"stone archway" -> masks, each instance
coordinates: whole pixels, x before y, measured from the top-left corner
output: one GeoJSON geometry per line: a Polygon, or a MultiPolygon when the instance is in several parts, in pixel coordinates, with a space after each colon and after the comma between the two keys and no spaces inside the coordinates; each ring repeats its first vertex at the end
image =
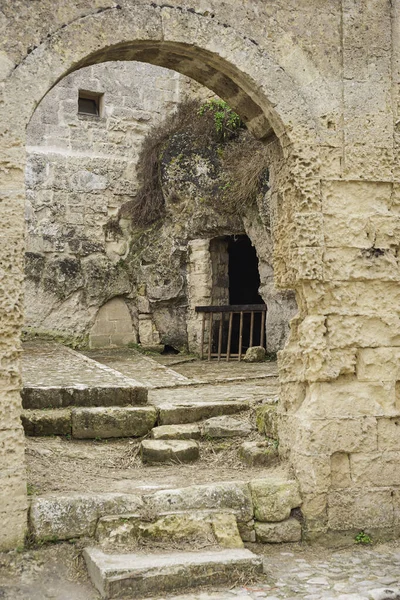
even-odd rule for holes
{"type": "MultiPolygon", "coordinates": [[[[3,294],[0,311],[2,333],[0,407],[2,417],[0,514],[3,524],[0,539],[0,548],[10,548],[21,540],[26,524],[26,504],[22,430],[19,421],[19,334],[22,323],[21,291],[23,274],[24,145],[26,125],[40,100],[63,76],[85,65],[111,60],[138,60],[172,68],[199,81],[225,99],[242,117],[256,137],[272,140],[276,150],[271,176],[274,211],[274,263],[277,285],[297,290],[299,310],[288,345],[280,358],[282,454],[289,454],[303,491],[303,506],[309,532],[315,534],[359,526],[352,512],[360,492],[349,476],[350,454],[356,451],[371,457],[377,450],[377,416],[387,417],[382,427],[390,427],[390,416],[396,414],[394,366],[383,386],[364,354],[357,351],[368,344],[367,333],[360,333],[361,320],[341,324],[338,314],[357,300],[357,290],[347,283],[352,279],[351,267],[361,274],[364,260],[374,261],[377,255],[349,256],[345,251],[340,255],[348,267],[343,276],[333,269],[336,247],[346,243],[334,240],[336,223],[325,225],[322,212],[329,212],[329,204],[337,205],[339,212],[356,211],[359,191],[346,182],[321,184],[319,157],[325,134],[322,123],[331,128],[335,103],[317,69],[285,31],[275,27],[267,37],[263,26],[254,25],[256,34],[242,33],[240,18],[228,13],[218,15],[192,7],[189,0],[184,6],[146,4],[140,0],[111,5],[99,0],[97,9],[81,9],[74,0],[69,1],[69,20],[49,9],[36,18],[34,3],[21,0],[32,22],[25,35],[30,41],[27,55],[10,49],[10,56],[2,56],[3,92],[8,108],[2,115],[3,160],[0,180],[2,196],[0,230],[0,260],[3,294]],[[307,82],[314,80],[318,86],[318,102],[307,93],[307,82]],[[277,50],[282,35],[288,47],[277,50]],[[325,257],[326,239],[332,240],[325,257]],[[356,371],[356,360],[361,360],[360,371],[356,371]],[[351,396],[350,407],[346,401],[346,393],[351,396]]],[[[390,527],[396,523],[384,517],[393,495],[390,486],[374,481],[369,496],[382,507],[369,512],[368,501],[363,504],[363,517],[373,516],[375,526],[390,527]]],[[[388,323],[379,346],[398,346],[388,323]]],[[[370,300],[364,302],[366,314],[375,292],[368,286],[361,287],[370,300]]],[[[381,187],[376,193],[384,198],[391,193],[381,187]]],[[[332,167],[331,179],[340,177],[332,167]]]]}

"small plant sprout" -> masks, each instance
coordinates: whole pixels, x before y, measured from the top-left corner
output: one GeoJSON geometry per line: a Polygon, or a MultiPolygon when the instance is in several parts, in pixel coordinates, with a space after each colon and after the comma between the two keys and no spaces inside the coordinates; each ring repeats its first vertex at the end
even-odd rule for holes
{"type": "Polygon", "coordinates": [[[357,544],[361,544],[365,545],[372,544],[373,542],[372,538],[366,533],[365,534],[364,530],[361,530],[355,537],[355,541],[357,544]]]}

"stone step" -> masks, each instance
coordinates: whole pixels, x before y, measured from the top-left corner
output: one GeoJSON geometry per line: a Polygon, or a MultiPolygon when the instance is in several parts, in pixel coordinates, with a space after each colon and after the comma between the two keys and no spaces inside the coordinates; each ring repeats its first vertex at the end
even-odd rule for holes
{"type": "Polygon", "coordinates": [[[225,415],[224,416],[214,417],[198,423],[167,425],[163,425],[153,428],[151,432],[152,439],[157,440],[198,440],[202,438],[209,439],[247,437],[254,430],[248,422],[225,415]]]}
{"type": "Polygon", "coordinates": [[[72,433],[73,437],[81,439],[88,438],[141,437],[149,433],[156,423],[157,417],[157,408],[150,406],[145,407],[116,407],[76,408],[72,409],[72,433]]]}
{"type": "Polygon", "coordinates": [[[252,441],[244,442],[239,449],[239,458],[250,467],[267,467],[272,466],[279,461],[279,453],[275,440],[264,440],[262,441],[252,441]]]}
{"type": "MultiPolygon", "coordinates": [[[[297,482],[291,479],[281,468],[273,470],[262,479],[253,479],[249,481],[227,481],[160,490],[142,495],[138,494],[51,494],[32,498],[30,513],[30,531],[37,540],[67,540],[72,538],[94,536],[99,519],[112,517],[118,515],[125,520],[129,516],[125,533],[123,523],[116,524],[116,530],[129,536],[130,528],[135,528],[138,522],[153,524],[158,521],[158,525],[146,530],[156,536],[161,534],[161,530],[177,531],[176,520],[171,514],[187,515],[182,517],[187,524],[196,521],[198,514],[222,513],[231,515],[235,518],[242,540],[252,542],[256,540],[274,543],[279,540],[283,542],[291,540],[299,534],[299,526],[293,522],[293,509],[299,509],[302,503],[297,482]]],[[[228,520],[222,529],[232,531],[232,521],[228,520]]],[[[110,530],[113,530],[116,520],[111,519],[110,530]]],[[[212,518],[209,516],[202,519],[206,521],[212,518]]]]}
{"type": "Polygon", "coordinates": [[[41,341],[37,343],[25,343],[22,358],[23,389],[21,393],[23,409],[62,408],[73,406],[111,406],[142,405],[147,403],[148,393],[147,387],[133,379],[126,377],[119,372],[95,361],[71,349],[55,343],[41,341]]]}
{"type": "Polygon", "coordinates": [[[173,403],[162,403],[158,404],[159,412],[159,425],[185,424],[200,421],[214,417],[225,415],[230,415],[249,410],[251,404],[247,401],[224,401],[211,402],[173,403]]]}
{"type": "Polygon", "coordinates": [[[192,424],[163,425],[153,428],[151,432],[151,438],[155,440],[199,440],[201,437],[201,431],[200,424],[196,423],[192,424]]]}
{"type": "Polygon", "coordinates": [[[26,435],[35,436],[68,435],[78,439],[112,438],[119,437],[141,437],[147,435],[155,425],[158,415],[157,408],[150,406],[136,407],[125,406],[121,407],[83,407],[68,409],[30,410],[24,410],[21,416],[22,422],[26,435]]]}
{"type": "Polygon", "coordinates": [[[153,464],[158,463],[189,463],[198,460],[199,456],[199,447],[196,441],[188,440],[144,440],[141,444],[141,456],[143,463],[153,464]]]}
{"type": "Polygon", "coordinates": [[[262,559],[248,550],[241,549],[201,552],[180,552],[164,554],[107,554],[96,548],[86,548],[83,553],[91,580],[103,599],[135,599],[153,595],[158,596],[166,593],[203,586],[215,586],[235,582],[242,576],[248,580],[252,577],[263,572],[262,559]]]}
{"type": "Polygon", "coordinates": [[[125,550],[131,545],[135,545],[139,540],[147,546],[154,544],[159,545],[163,543],[167,545],[181,543],[189,544],[192,549],[199,545],[203,546],[210,546],[214,545],[226,548],[242,548],[243,544],[235,516],[231,511],[184,511],[162,514],[152,517],[139,514],[129,514],[114,516],[107,516],[100,518],[97,524],[95,536],[98,542],[107,547],[125,546],[125,550]]]}

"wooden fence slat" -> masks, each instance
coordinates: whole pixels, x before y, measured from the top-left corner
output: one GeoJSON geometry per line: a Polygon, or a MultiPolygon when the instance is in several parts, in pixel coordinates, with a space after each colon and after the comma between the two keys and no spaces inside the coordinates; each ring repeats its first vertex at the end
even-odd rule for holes
{"type": "Polygon", "coordinates": [[[211,311],[209,314],[209,330],[208,349],[208,361],[210,361],[211,360],[212,344],[213,331],[212,327],[213,323],[213,314],[211,311]]]}
{"type": "Polygon", "coordinates": [[[239,355],[238,360],[241,361],[242,351],[242,346],[243,328],[243,311],[241,311],[240,314],[240,320],[239,339],[239,355]]]}
{"type": "Polygon", "coordinates": [[[228,337],[227,343],[227,347],[226,360],[229,361],[231,354],[231,342],[232,330],[233,312],[230,312],[229,315],[228,337]]]}
{"type": "Polygon", "coordinates": [[[222,346],[222,342],[223,324],[223,314],[225,314],[221,312],[220,317],[219,331],[218,338],[218,362],[220,362],[222,346]]]}
{"type": "Polygon", "coordinates": [[[264,345],[264,341],[265,323],[265,313],[264,311],[261,315],[261,322],[260,341],[260,346],[263,347],[264,345]]]}

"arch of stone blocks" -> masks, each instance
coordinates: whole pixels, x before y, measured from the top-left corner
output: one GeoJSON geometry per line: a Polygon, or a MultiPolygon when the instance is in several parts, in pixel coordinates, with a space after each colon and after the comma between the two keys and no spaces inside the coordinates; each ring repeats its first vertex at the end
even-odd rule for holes
{"type": "MultiPolygon", "coordinates": [[[[368,521],[384,531],[400,525],[398,489],[390,474],[400,463],[400,445],[391,429],[399,408],[396,404],[396,365],[385,359],[388,348],[400,345],[391,321],[382,322],[386,329],[373,338],[379,324],[371,315],[373,300],[385,289],[387,300],[396,294],[387,282],[392,279],[390,272],[381,286],[379,268],[365,243],[357,247],[343,223],[350,214],[359,214],[360,194],[386,205],[392,193],[387,186],[345,180],[336,168],[325,165],[321,179],[320,147],[326,134],[322,127],[326,113],[334,115],[337,106],[315,65],[293,42],[290,33],[276,27],[264,36],[263,24],[255,24],[256,36],[242,33],[240,19],[227,11],[226,18],[197,10],[195,2],[184,2],[185,7],[132,0],[117,5],[99,1],[95,9],[80,10],[75,0],[66,2],[72,18],[64,23],[51,9],[41,14],[39,27],[32,2],[21,0],[27,22],[34,23],[27,31],[29,53],[16,59],[1,55],[2,90],[8,109],[2,113],[3,143],[1,171],[0,270],[2,297],[0,305],[1,341],[0,418],[0,515],[3,525],[0,535],[0,548],[10,548],[21,540],[27,522],[22,430],[20,424],[19,334],[22,321],[21,291],[23,275],[24,146],[26,125],[41,98],[65,75],[81,67],[109,60],[139,60],[174,69],[209,87],[236,109],[256,136],[266,141],[271,149],[271,169],[275,273],[278,286],[295,289],[299,308],[287,347],[280,357],[281,409],[280,437],[282,455],[290,459],[303,491],[303,509],[309,536],[364,527],[368,521]],[[311,80],[318,89],[318,98],[313,101],[306,88],[311,80]],[[377,475],[367,477],[368,464],[378,465],[377,475]],[[385,363],[384,381],[373,365],[385,363]],[[287,47],[285,53],[276,49],[283,38],[287,47]],[[340,220],[331,220],[333,206],[340,220]],[[385,451],[391,451],[390,460],[382,458],[385,451]],[[344,272],[334,269],[339,260],[344,272]]],[[[374,216],[372,202],[362,203],[362,216],[374,216]]],[[[382,231],[382,245],[390,234],[381,223],[374,226],[382,231]]]]}

